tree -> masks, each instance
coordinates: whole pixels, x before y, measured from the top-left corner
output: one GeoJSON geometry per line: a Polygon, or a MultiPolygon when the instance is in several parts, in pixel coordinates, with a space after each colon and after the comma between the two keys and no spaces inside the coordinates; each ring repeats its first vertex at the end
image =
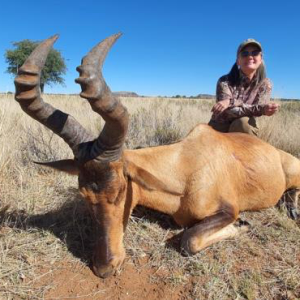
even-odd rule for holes
{"type": "MultiPolygon", "coordinates": [[[[41,92],[43,93],[45,84],[49,85],[54,84],[64,84],[64,78],[61,76],[66,73],[66,69],[65,61],[61,54],[58,50],[52,49],[51,50],[46,61],[45,66],[42,72],[40,84],[41,92]]],[[[18,72],[18,68],[22,66],[26,59],[39,43],[40,42],[32,41],[27,39],[21,41],[12,43],[15,49],[11,50],[6,50],[5,57],[8,64],[7,72],[16,76],[18,72]]]]}

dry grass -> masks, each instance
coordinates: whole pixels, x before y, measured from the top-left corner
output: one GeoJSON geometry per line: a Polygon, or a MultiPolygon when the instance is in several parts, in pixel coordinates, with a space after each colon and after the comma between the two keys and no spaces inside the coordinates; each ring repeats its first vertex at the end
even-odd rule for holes
{"type": "MultiPolygon", "coordinates": [[[[74,261],[85,266],[88,261],[93,240],[90,219],[83,201],[78,195],[76,178],[55,172],[32,164],[32,160],[44,160],[68,158],[72,156],[68,146],[60,139],[25,115],[14,100],[12,95],[1,95],[0,100],[0,282],[0,299],[43,299],[48,290],[52,288],[51,283],[39,284],[44,276],[62,260],[74,261]]],[[[185,287],[186,299],[300,299],[300,226],[286,217],[286,212],[273,208],[262,212],[242,214],[242,218],[251,223],[251,231],[235,239],[221,242],[210,247],[193,257],[182,257],[176,250],[178,239],[174,236],[181,231],[168,216],[139,207],[132,216],[126,233],[125,244],[130,260],[141,270],[150,266],[155,271],[150,280],[154,282],[166,282],[170,289],[185,287]]],[[[212,101],[202,100],[147,98],[125,98],[121,101],[126,105],[132,117],[126,146],[130,148],[149,146],[171,142],[184,136],[196,123],[209,121],[212,101]]],[[[261,137],[277,147],[300,157],[300,103],[282,103],[282,108],[279,114],[270,118],[260,118],[261,137]]],[[[103,125],[101,118],[93,113],[86,102],[75,96],[46,96],[44,100],[73,115],[86,127],[96,134],[103,125]]]]}

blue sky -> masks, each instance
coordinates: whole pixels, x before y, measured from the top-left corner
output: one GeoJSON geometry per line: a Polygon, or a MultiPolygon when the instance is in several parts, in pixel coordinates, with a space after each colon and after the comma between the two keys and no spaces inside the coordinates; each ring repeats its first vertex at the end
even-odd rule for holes
{"type": "Polygon", "coordinates": [[[56,33],[61,35],[55,46],[65,58],[68,70],[65,79],[65,86],[44,87],[47,93],[79,93],[80,87],[73,81],[78,75],[75,69],[80,63],[81,58],[97,43],[112,34],[122,31],[123,35],[116,43],[107,58],[103,70],[106,81],[113,91],[130,91],[149,96],[196,95],[202,93],[215,94],[215,86],[218,78],[228,72],[235,60],[237,46],[245,39],[251,37],[260,41],[263,47],[268,76],[274,84],[272,97],[281,98],[300,98],[300,33],[299,18],[300,0],[272,1],[214,1],[186,0],[182,1],[156,0],[146,1],[122,0],[47,1],[15,0],[1,2],[0,71],[0,92],[14,91],[13,77],[6,73],[7,66],[4,56],[5,50],[12,47],[12,42],[25,39],[42,40],[56,33]]]}

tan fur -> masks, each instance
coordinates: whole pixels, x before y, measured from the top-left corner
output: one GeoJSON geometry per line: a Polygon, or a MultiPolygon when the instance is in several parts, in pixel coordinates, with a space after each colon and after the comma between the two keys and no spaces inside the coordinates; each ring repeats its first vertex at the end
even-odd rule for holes
{"type": "Polygon", "coordinates": [[[101,229],[99,235],[103,237],[97,248],[94,266],[95,273],[103,278],[109,275],[124,260],[123,236],[129,216],[135,206],[139,204],[171,215],[178,224],[184,227],[198,226],[190,234],[188,230],[182,242],[182,246],[190,255],[215,242],[227,237],[236,235],[240,230],[234,228],[232,224],[237,218],[240,211],[264,209],[275,205],[286,190],[292,188],[300,188],[300,164],[298,159],[282,151],[277,149],[257,138],[249,135],[237,133],[224,134],[215,131],[207,125],[197,125],[186,138],[179,142],[171,145],[134,150],[125,150],[119,161],[110,163],[104,168],[95,161],[90,161],[81,167],[79,178],[81,192],[90,205],[92,214],[98,222],[101,229]]]}
{"type": "MultiPolygon", "coordinates": [[[[134,161],[138,167],[143,168],[183,196],[171,197],[176,204],[180,200],[180,205],[176,212],[178,222],[182,225],[190,225],[182,219],[200,219],[214,212],[218,208],[220,198],[225,199],[236,207],[238,211],[245,210],[257,210],[275,205],[285,190],[289,188],[286,184],[286,178],[290,175],[289,170],[283,171],[281,156],[278,150],[257,138],[242,134],[224,134],[216,132],[206,125],[198,125],[183,141],[170,145],[144,149],[124,151],[123,160],[134,161]]],[[[148,202],[147,198],[151,196],[151,191],[147,191],[137,184],[136,198],[142,198],[141,202],[148,202]]],[[[297,159],[290,155],[291,164],[298,163],[297,159]]],[[[155,205],[151,208],[159,210],[159,206],[155,205]]],[[[166,197],[161,191],[161,197],[166,197]]],[[[298,178],[300,173],[299,169],[298,178]]]]}

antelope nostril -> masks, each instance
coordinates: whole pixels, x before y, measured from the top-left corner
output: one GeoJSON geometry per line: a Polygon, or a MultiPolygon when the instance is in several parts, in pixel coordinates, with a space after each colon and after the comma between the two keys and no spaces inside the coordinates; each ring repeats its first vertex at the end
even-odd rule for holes
{"type": "Polygon", "coordinates": [[[95,267],[94,265],[93,270],[95,275],[104,279],[105,278],[106,278],[113,274],[114,269],[113,267],[109,265],[110,266],[100,267],[95,267]]]}

